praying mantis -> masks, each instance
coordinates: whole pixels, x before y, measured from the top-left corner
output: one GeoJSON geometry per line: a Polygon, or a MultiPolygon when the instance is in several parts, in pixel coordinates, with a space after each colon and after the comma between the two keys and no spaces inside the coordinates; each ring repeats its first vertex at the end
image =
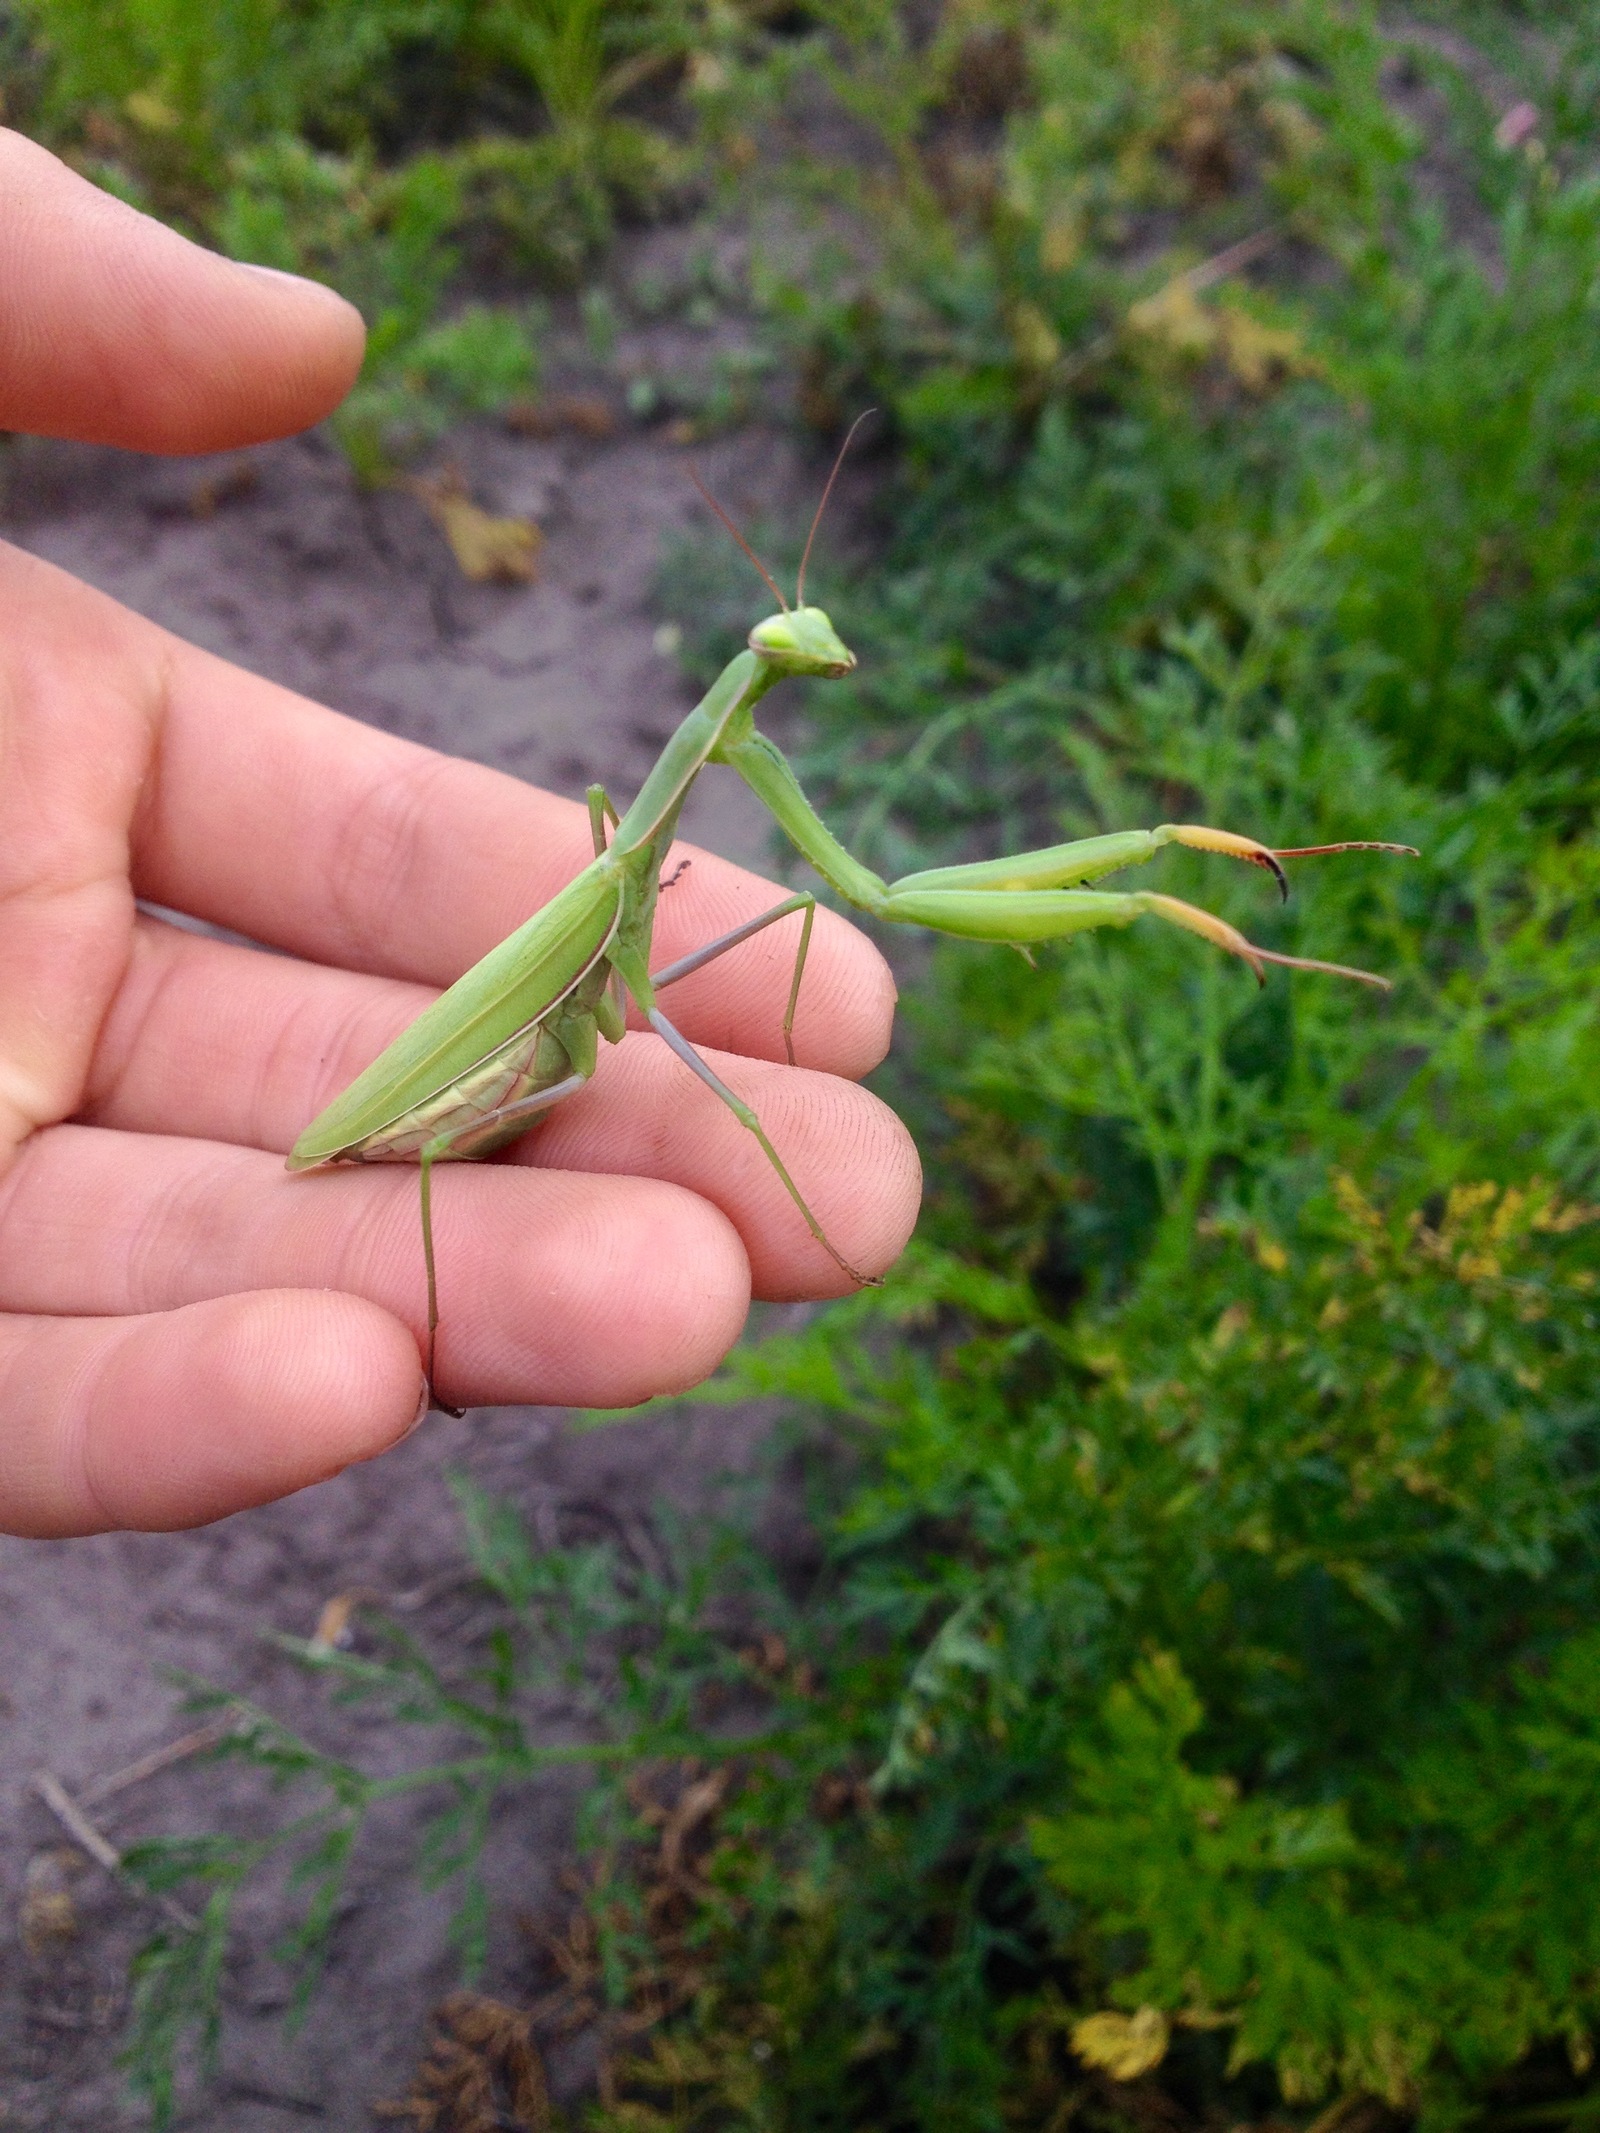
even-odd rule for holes
{"type": "Polygon", "coordinates": [[[657,1035],[754,1136],[813,1237],[855,1281],[868,1282],[833,1246],[754,1110],[721,1079],[661,1010],[658,995],[766,928],[797,914],[802,922],[782,1030],[788,1059],[817,899],[803,889],[664,968],[650,969],[652,936],[663,868],[687,794],[707,764],[727,764],[743,778],[803,857],[843,900],[877,919],[1019,948],[1149,916],[1186,930],[1245,961],[1264,984],[1266,963],[1342,976],[1387,990],[1387,980],[1354,968],[1264,950],[1216,915],[1161,892],[1096,889],[1095,882],[1153,857],[1169,843],[1236,858],[1269,870],[1287,898],[1283,859],[1359,850],[1410,852],[1405,846],[1363,842],[1275,850],[1248,836],[1189,823],[1112,832],[1005,859],[933,868],[886,882],[843,848],[807,800],[786,757],[755,725],[755,706],[785,676],[841,679],[857,666],[824,610],[804,603],[805,566],[838,471],[837,461],[813,520],[791,605],[713,498],[707,497],[780,603],[682,721],[624,815],[597,784],[587,794],[595,855],[590,865],[439,997],[301,1133],[287,1160],[291,1172],[344,1163],[417,1161],[427,1299],[427,1386],[433,1400],[440,1311],[431,1208],[433,1165],[484,1157],[528,1132],[547,1111],[581,1089],[596,1071],[599,1039],[621,1043],[630,999],[657,1035]]]}

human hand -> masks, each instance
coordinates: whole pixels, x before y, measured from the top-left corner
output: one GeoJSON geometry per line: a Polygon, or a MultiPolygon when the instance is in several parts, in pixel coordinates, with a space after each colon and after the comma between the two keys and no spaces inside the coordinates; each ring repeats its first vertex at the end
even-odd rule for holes
{"type": "MultiPolygon", "coordinates": [[[[288,1177],[281,1158],[303,1126],[426,1002],[588,862],[585,811],[498,774],[369,730],[185,644],[34,558],[0,546],[0,1530],[40,1535],[195,1524],[297,1489],[388,1448],[418,1418],[424,1296],[414,1167],[388,1165],[288,1177]],[[138,912],[136,898],[195,915],[267,944],[276,954],[214,941],[138,912]]],[[[440,1169],[433,1187],[442,1297],[441,1392],[457,1401],[622,1405],[698,1382],[739,1334],[750,1298],[822,1297],[847,1286],[736,1119],[650,1036],[629,1035],[586,1088],[505,1161],[440,1169]]],[[[0,133],[0,425],[163,452],[222,450],[307,426],[337,404],[360,366],[361,323],[330,291],[227,264],[97,192],[31,143],[0,133]]],[[[880,956],[844,921],[820,911],[795,1035],[801,1070],[778,1064],[793,945],[777,927],[674,989],[674,1017],[754,1104],[841,1252],[868,1271],[891,1263],[915,1219],[916,1152],[892,1113],[853,1083],[886,1049],[894,988],[880,956]]],[[[698,852],[658,922],[659,959],[676,957],[776,900],[771,884],[698,852]]]]}

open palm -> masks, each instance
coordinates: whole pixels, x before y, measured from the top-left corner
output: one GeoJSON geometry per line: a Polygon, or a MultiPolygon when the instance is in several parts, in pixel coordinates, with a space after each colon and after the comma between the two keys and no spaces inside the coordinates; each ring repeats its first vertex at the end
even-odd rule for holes
{"type": "MultiPolygon", "coordinates": [[[[196,1523],[318,1480],[404,1436],[418,1414],[423,1297],[414,1171],[388,1167],[288,1178],[281,1158],[303,1125],[419,1008],[583,866],[591,849],[583,810],[503,776],[368,730],[185,644],[34,558],[0,547],[0,1374],[0,1527],[37,1534],[196,1523]],[[202,937],[138,909],[141,902],[193,914],[260,942],[273,953],[202,937]]],[[[649,1036],[630,1036],[587,1088],[506,1162],[454,1168],[437,1181],[436,1219],[447,1312],[440,1389],[453,1400],[622,1404],[695,1383],[737,1337],[751,1296],[822,1297],[845,1285],[736,1121],[649,1036]]],[[[0,133],[0,426],[165,451],[211,451],[302,428],[338,402],[360,362],[360,321],[326,290],[229,265],[97,193],[29,142],[0,133]]],[[[852,1083],[885,1049],[894,992],[881,958],[853,928],[820,913],[796,1036],[802,1069],[778,1064],[792,944],[768,934],[681,986],[680,1019],[758,1107],[830,1233],[858,1267],[881,1269],[904,1243],[918,1198],[916,1154],[892,1114],[852,1083]]],[[[772,884],[698,853],[657,927],[663,961],[770,905],[772,884]]]]}

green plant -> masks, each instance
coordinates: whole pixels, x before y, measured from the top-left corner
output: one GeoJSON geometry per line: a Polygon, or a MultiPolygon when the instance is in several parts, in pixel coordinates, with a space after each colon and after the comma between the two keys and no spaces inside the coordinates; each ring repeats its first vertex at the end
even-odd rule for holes
{"type": "Polygon", "coordinates": [[[902,1095],[936,1084],[919,1136],[936,1150],[925,1259],[890,1293],[738,1360],[736,1390],[788,1394],[821,1429],[817,1516],[830,1550],[805,1650],[822,1679],[811,1753],[749,1775],[697,1912],[707,1989],[637,2066],[611,2126],[963,2126],[1259,2117],[1370,2098],[1424,2120],[1583,2116],[1596,2008],[1588,1921],[1565,1898],[1566,1861],[1593,1856],[1594,1351],[1594,1013],[1591,653],[1573,527],[1589,508],[1583,317],[1598,255],[1584,180],[1485,162],[1515,282],[1537,254],[1541,288],[1518,308],[1407,194],[1407,142],[1377,98],[1378,48],[1363,27],[1306,10],[1293,23],[1195,6],[1159,17],[1041,9],[1014,113],[959,197],[926,181],[952,96],[932,63],[883,123],[889,171],[873,200],[879,254],[769,284],[820,414],[871,391],[898,432],[886,564],[831,604],[865,659],[850,702],[819,704],[809,767],[890,861],[1187,812],[1306,842],[1377,823],[1425,852],[1407,876],[1318,882],[1288,941],[1402,974],[1391,1007],[1327,1019],[1309,995],[1172,983],[1163,948],[934,966],[902,1095]],[[1192,260],[1282,213],[1326,263],[1246,298],[1119,264],[1132,236],[1177,211],[1192,260]],[[1096,2012],[1145,2026],[1121,2076],[1079,2025],[1096,2012]],[[1481,543],[1523,560],[1486,577],[1481,543]]]}
{"type": "Polygon", "coordinates": [[[99,182],[237,256],[320,277],[347,294],[367,316],[372,342],[362,382],[333,426],[362,480],[380,480],[463,413],[488,411],[531,386],[534,352],[514,311],[495,324],[476,306],[464,321],[444,319],[464,261],[564,288],[578,279],[610,242],[617,211],[658,206],[694,166],[692,152],[617,106],[691,50],[704,25],[677,0],[601,9],[591,0],[545,0],[478,6],[463,0],[313,0],[290,9],[262,0],[198,9],[160,0],[30,0],[23,10],[43,129],[99,182]]]}
{"type": "Polygon", "coordinates": [[[619,96],[688,46],[697,28],[693,12],[671,0],[642,0],[636,6],[602,10],[591,0],[498,0],[484,7],[467,0],[312,0],[288,10],[269,0],[239,0],[199,11],[168,0],[27,0],[22,12],[50,64],[46,113],[63,131],[132,127],[121,145],[135,160],[152,151],[168,176],[182,164],[191,185],[212,190],[223,181],[229,153],[283,134],[347,152],[398,142],[410,149],[417,134],[474,134],[506,89],[522,84],[551,130],[569,140],[600,127],[619,96]]]}
{"type": "Polygon", "coordinates": [[[369,1817],[390,1801],[414,1795],[434,1801],[419,1829],[417,1867],[429,1885],[458,1884],[453,1934],[468,1975],[484,1960],[489,1900],[478,1859],[495,1803],[555,1767],[632,1766],[643,1758],[694,1755],[714,1746],[700,1708],[738,1696],[753,1677],[748,1658],[702,1618],[729,1587],[767,1588],[772,1580],[752,1550],[726,1544],[693,1553],[668,1530],[643,1563],[606,1544],[536,1548],[511,1510],[462,1481],[456,1487],[469,1563],[498,1612],[490,1628],[470,1649],[437,1649],[381,1614],[365,1616],[360,1650],[315,1640],[277,1639],[287,1657],[327,1679],[334,1700],[379,1710],[394,1724],[444,1738],[450,1751],[391,1776],[375,1777],[292,1733],[265,1711],[188,1680],[190,1708],[232,1713],[233,1727],[211,1754],[255,1769],[294,1809],[264,1835],[154,1839],[127,1850],[126,1873],[151,1893],[184,1892],[194,1923],[167,1925],[139,1953],[123,2059],[136,2089],[150,2101],[157,2127],[170,2123],[191,2046],[197,2073],[210,2070],[218,2038],[222,1969],[237,1893],[250,1878],[275,1867],[304,1906],[275,1952],[296,1976],[292,2016],[304,2011],[325,1957],[345,1878],[369,1817]],[[554,1723],[569,1739],[557,1746],[540,1737],[554,1723]],[[641,1647],[652,1657],[642,1670],[632,1660],[641,1647]]]}
{"type": "MultiPolygon", "coordinates": [[[[829,86],[882,147],[864,182],[866,214],[832,196],[826,225],[797,269],[792,234],[771,244],[763,285],[775,323],[803,368],[802,408],[824,424],[867,401],[885,408],[920,480],[926,513],[982,507],[973,491],[1023,463],[1042,424],[1071,439],[1076,475],[1057,448],[1049,560],[1033,569],[1028,522],[960,543],[945,575],[982,569],[1011,602],[1011,635],[1054,636],[1070,619],[1091,639],[1201,616],[1227,603],[1229,555],[1337,515],[1344,588],[1335,620],[1349,648],[1370,660],[1365,712],[1427,774],[1459,781],[1478,761],[1509,768],[1515,744],[1487,709],[1530,659],[1548,659],[1584,625],[1593,604],[1596,193],[1570,131],[1552,153],[1541,134],[1510,154],[1494,148],[1486,112],[1451,175],[1482,217],[1474,244],[1449,235],[1417,169],[1421,141],[1384,100],[1384,44],[1366,18],[1317,6],[1259,9],[1230,2],[1138,12],[1108,5],[1019,9],[1012,29],[948,7],[933,45],[916,52],[892,11],[839,10],[831,31],[728,88],[730,98],[789,89],[797,69],[829,86]],[[1067,517],[1083,537],[1068,576],[1051,581],[1067,517]]],[[[829,197],[834,173],[800,154],[792,182],[829,197]]],[[[901,523],[918,538],[913,490],[901,523]]]]}
{"type": "Polygon", "coordinates": [[[491,412],[531,388],[538,374],[535,347],[527,324],[514,311],[474,305],[445,320],[439,316],[458,262],[452,237],[461,217],[462,177],[453,160],[419,155],[396,173],[380,173],[366,159],[322,156],[289,137],[235,157],[230,182],[217,210],[218,236],[229,255],[332,281],[363,310],[370,329],[362,378],[331,422],[360,479],[377,483],[464,413],[491,412]]]}

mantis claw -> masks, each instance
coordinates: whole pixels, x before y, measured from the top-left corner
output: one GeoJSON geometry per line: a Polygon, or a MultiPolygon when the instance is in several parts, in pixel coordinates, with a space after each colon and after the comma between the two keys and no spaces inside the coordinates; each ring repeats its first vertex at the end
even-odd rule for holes
{"type": "Polygon", "coordinates": [[[1403,856],[1420,857],[1419,849],[1406,844],[1380,841],[1360,840],[1297,848],[1278,848],[1275,855],[1278,859],[1329,855],[1360,851],[1371,851],[1403,856]]]}
{"type": "Polygon", "coordinates": [[[1279,889],[1281,900],[1287,902],[1289,895],[1288,877],[1279,861],[1281,855],[1258,841],[1232,832],[1215,829],[1204,825],[1181,824],[1170,826],[1173,840],[1191,849],[1234,856],[1272,873],[1279,889]]]}
{"type": "Polygon", "coordinates": [[[1145,908],[1245,961],[1255,974],[1259,986],[1265,986],[1264,963],[1346,977],[1386,992],[1392,989],[1390,979],[1353,967],[1271,951],[1257,946],[1226,921],[1201,908],[1156,892],[1142,892],[1137,900],[1145,908]]]}
{"type": "Polygon", "coordinates": [[[1361,851],[1380,852],[1402,856],[1419,856],[1416,848],[1400,843],[1367,840],[1347,841],[1293,848],[1270,848],[1252,838],[1202,825],[1170,825],[1168,832],[1174,841],[1193,849],[1237,857],[1272,872],[1284,903],[1289,897],[1289,880],[1280,862],[1285,859],[1332,855],[1361,851]]]}

